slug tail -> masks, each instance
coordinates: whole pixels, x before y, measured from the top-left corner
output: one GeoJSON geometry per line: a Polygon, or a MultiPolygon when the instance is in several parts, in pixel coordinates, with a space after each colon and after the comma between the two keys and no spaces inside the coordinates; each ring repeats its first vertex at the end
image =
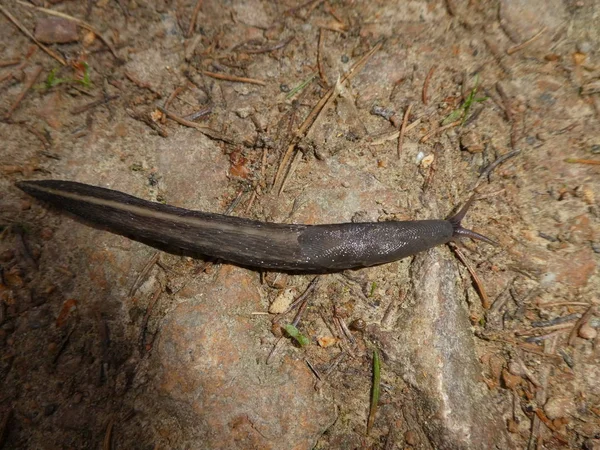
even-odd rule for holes
{"type": "Polygon", "coordinates": [[[461,223],[474,201],[477,195],[473,194],[464,206],[459,210],[457,214],[449,218],[448,221],[452,224],[454,232],[453,233],[453,238],[458,239],[458,238],[467,237],[475,240],[479,240],[487,243],[494,246],[498,246],[498,243],[492,240],[487,237],[476,232],[465,228],[461,226],[461,223]]]}

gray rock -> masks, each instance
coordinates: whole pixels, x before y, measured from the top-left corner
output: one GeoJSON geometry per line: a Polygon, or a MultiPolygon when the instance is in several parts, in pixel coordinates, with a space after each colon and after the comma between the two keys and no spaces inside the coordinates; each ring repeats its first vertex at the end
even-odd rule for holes
{"type": "Polygon", "coordinates": [[[415,406],[425,432],[434,448],[451,449],[508,448],[508,438],[499,413],[494,407],[485,386],[480,380],[481,369],[477,360],[467,311],[464,307],[464,296],[456,265],[446,248],[435,248],[427,252],[416,256],[412,268],[413,290],[413,304],[404,310],[394,331],[380,333],[378,337],[388,362],[403,378],[411,388],[410,396],[415,399],[415,406]]]}

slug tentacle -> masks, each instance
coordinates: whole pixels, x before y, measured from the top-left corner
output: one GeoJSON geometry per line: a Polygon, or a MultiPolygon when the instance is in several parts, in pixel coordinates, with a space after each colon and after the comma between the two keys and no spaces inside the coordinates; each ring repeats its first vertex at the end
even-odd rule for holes
{"type": "Polygon", "coordinates": [[[494,246],[499,245],[494,241],[487,237],[476,232],[465,228],[461,226],[461,222],[464,218],[476,198],[474,193],[465,204],[458,212],[458,213],[448,219],[448,221],[452,224],[453,230],[453,238],[457,238],[466,237],[476,240],[480,240],[494,246]]]}

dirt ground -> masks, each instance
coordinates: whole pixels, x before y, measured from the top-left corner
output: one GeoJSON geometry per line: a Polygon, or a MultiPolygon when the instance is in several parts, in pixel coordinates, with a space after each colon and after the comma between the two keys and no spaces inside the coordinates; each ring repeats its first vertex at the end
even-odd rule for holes
{"type": "Polygon", "coordinates": [[[597,0],[293,1],[138,0],[0,2],[0,375],[0,449],[265,449],[600,448],[600,279],[597,267],[600,260],[600,4],[597,0]],[[23,194],[14,183],[26,179],[66,179],[110,188],[160,203],[275,222],[320,223],[445,218],[477,192],[477,200],[463,223],[497,242],[497,246],[467,240],[386,265],[318,276],[265,272],[161,251],[84,224],[23,194]],[[281,331],[298,315],[303,344],[281,331]],[[276,315],[304,293],[305,307],[276,315]]]}

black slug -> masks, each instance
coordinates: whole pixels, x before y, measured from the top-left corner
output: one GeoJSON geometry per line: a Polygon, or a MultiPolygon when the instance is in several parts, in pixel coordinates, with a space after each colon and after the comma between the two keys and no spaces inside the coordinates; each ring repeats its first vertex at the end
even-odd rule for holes
{"type": "Polygon", "coordinates": [[[462,228],[460,223],[471,204],[473,198],[454,216],[446,220],[394,221],[367,223],[348,223],[316,225],[276,224],[217,214],[194,211],[147,201],[117,191],[69,181],[44,180],[18,182],[17,186],[30,195],[75,215],[105,229],[160,248],[176,249],[193,254],[214,257],[243,266],[301,272],[322,273],[376,265],[391,262],[448,242],[462,236],[480,240],[493,244],[491,240],[473,231],[462,228]]]}

